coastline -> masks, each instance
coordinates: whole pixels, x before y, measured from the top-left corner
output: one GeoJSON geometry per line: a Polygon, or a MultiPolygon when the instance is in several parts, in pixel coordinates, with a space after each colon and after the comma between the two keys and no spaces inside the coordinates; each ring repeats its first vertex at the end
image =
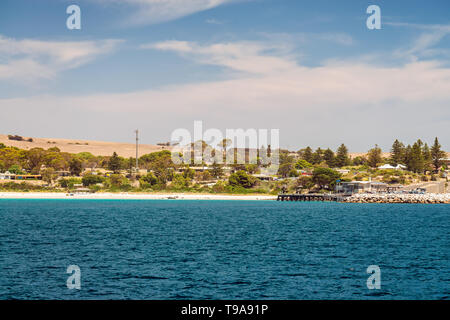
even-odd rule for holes
{"type": "Polygon", "coordinates": [[[0,199],[66,199],[107,200],[250,200],[254,201],[259,200],[276,200],[278,196],[268,195],[236,195],[214,194],[175,193],[107,193],[79,194],[74,194],[53,192],[0,192],[0,199]]]}
{"type": "MultiPolygon", "coordinates": [[[[238,200],[257,201],[266,200],[276,201],[278,196],[269,195],[209,194],[183,193],[115,193],[110,192],[92,193],[81,193],[49,192],[0,192],[0,199],[19,199],[66,200],[238,200]]],[[[419,195],[407,194],[403,195],[387,194],[356,194],[345,199],[342,203],[414,203],[431,204],[435,203],[450,204],[450,193],[445,194],[433,194],[419,195]]]]}

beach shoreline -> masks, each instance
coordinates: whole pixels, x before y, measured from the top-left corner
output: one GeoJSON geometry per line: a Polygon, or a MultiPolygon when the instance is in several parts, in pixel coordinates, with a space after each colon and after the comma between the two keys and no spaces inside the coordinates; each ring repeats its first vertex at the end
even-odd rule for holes
{"type": "Polygon", "coordinates": [[[46,192],[0,192],[0,199],[66,199],[71,200],[81,199],[104,200],[276,200],[278,196],[268,195],[237,195],[215,194],[176,193],[97,193],[86,193],[80,194],[80,193],[46,192]]]}

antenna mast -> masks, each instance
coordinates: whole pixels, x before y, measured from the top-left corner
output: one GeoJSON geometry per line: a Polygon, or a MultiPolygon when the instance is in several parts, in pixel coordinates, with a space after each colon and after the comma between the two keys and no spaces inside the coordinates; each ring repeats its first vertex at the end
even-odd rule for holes
{"type": "Polygon", "coordinates": [[[136,175],[139,171],[138,164],[138,140],[139,142],[138,133],[139,133],[138,129],[135,130],[136,136],[136,175]]]}

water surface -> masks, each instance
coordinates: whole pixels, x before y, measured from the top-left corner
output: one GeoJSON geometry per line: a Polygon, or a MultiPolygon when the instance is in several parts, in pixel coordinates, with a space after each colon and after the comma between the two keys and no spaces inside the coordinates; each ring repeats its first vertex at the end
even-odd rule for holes
{"type": "Polygon", "coordinates": [[[355,204],[258,201],[204,201],[162,200],[140,201],[96,200],[0,200],[0,299],[375,299],[448,299],[450,295],[449,244],[450,210],[448,205],[393,204],[355,204]],[[69,290],[66,286],[66,267],[74,264],[81,268],[81,290],[69,290]],[[379,265],[381,269],[381,290],[367,290],[368,265],[379,265]]]}

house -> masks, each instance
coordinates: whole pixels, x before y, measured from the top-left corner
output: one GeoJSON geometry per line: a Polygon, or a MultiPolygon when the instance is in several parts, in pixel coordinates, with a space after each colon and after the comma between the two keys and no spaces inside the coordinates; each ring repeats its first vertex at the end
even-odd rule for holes
{"type": "Polygon", "coordinates": [[[395,165],[395,167],[389,164],[385,164],[385,165],[378,167],[378,169],[385,170],[385,169],[402,170],[406,169],[406,166],[399,164],[398,163],[396,167],[395,165]]]}
{"type": "Polygon", "coordinates": [[[363,181],[354,181],[350,182],[341,182],[336,185],[336,192],[341,193],[347,194],[362,193],[382,193],[390,191],[389,189],[389,185],[385,183],[381,182],[363,181]]]}
{"type": "Polygon", "coordinates": [[[19,180],[42,180],[42,176],[40,175],[14,175],[16,176],[12,179],[19,180]]]}
{"type": "Polygon", "coordinates": [[[6,173],[0,173],[0,180],[14,180],[15,178],[15,174],[12,174],[8,171],[4,172],[6,173]]]}

